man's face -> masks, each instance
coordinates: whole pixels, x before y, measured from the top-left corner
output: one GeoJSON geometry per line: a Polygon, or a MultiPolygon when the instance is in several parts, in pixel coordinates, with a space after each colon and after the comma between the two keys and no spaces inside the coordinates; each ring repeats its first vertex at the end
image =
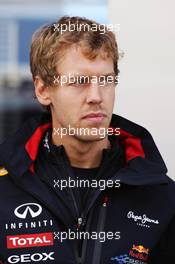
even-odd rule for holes
{"type": "Polygon", "coordinates": [[[79,46],[75,46],[68,49],[65,54],[62,61],[59,63],[57,71],[62,78],[64,78],[64,84],[60,84],[56,87],[52,87],[50,90],[51,108],[53,123],[53,128],[57,129],[60,128],[87,128],[89,132],[88,133],[76,133],[75,137],[82,141],[93,141],[103,139],[100,135],[91,131],[95,129],[99,131],[99,129],[103,130],[108,128],[110,123],[115,99],[115,84],[111,82],[104,84],[104,76],[114,76],[114,71],[112,58],[102,58],[99,51],[99,54],[94,60],[90,60],[83,55],[79,46]],[[88,78],[83,80],[82,76],[88,76],[88,78]],[[101,81],[99,84],[97,80],[101,81]],[[89,83],[90,77],[92,78],[89,83]]]}

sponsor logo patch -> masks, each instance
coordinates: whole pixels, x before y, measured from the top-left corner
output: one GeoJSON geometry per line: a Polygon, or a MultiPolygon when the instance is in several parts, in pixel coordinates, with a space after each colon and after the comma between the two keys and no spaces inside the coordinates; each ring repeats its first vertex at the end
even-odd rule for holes
{"type": "Polygon", "coordinates": [[[4,176],[8,174],[8,172],[4,167],[0,167],[0,176],[4,176]]]}
{"type": "Polygon", "coordinates": [[[35,203],[25,203],[27,204],[23,204],[19,206],[14,210],[14,214],[19,218],[22,219],[26,219],[27,217],[28,216],[32,218],[34,218],[38,216],[42,213],[42,208],[39,204],[35,203]]]}
{"type": "Polygon", "coordinates": [[[8,258],[8,263],[23,263],[28,262],[26,263],[37,262],[44,261],[53,260],[51,261],[55,260],[53,256],[53,254],[56,252],[51,252],[49,253],[41,253],[27,254],[17,255],[13,255],[9,257],[8,258]]]}
{"type": "Polygon", "coordinates": [[[111,261],[115,261],[115,263],[121,264],[125,263],[130,264],[146,264],[148,260],[149,248],[146,248],[142,245],[133,245],[131,249],[130,249],[128,254],[123,254],[113,257],[111,257],[111,261]]]}
{"type": "Polygon", "coordinates": [[[19,248],[36,247],[40,247],[53,245],[53,233],[49,232],[51,233],[46,233],[30,234],[7,236],[7,248],[10,249],[19,248]]]}
{"type": "MultiPolygon", "coordinates": [[[[49,227],[53,226],[53,220],[51,219],[44,219],[40,217],[43,211],[42,207],[40,204],[30,202],[32,203],[25,203],[20,205],[13,210],[14,214],[18,219],[19,220],[20,218],[20,222],[16,221],[7,223],[5,225],[5,230],[13,230],[32,229],[37,229],[45,227],[49,227]],[[38,216],[38,220],[37,218],[38,216]]],[[[26,231],[22,232],[25,233],[25,232],[26,231]]]]}
{"type": "Polygon", "coordinates": [[[140,215],[137,214],[132,211],[129,211],[127,214],[127,218],[131,220],[132,221],[134,221],[137,225],[142,227],[149,228],[153,225],[158,225],[159,223],[158,219],[154,219],[147,216],[146,214],[140,215]]]}

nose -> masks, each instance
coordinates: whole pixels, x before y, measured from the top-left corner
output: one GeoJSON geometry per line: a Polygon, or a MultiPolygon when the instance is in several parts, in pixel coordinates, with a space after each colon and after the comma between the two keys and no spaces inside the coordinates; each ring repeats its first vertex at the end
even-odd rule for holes
{"type": "Polygon", "coordinates": [[[86,99],[87,103],[89,103],[100,104],[102,101],[102,87],[97,84],[99,83],[91,83],[89,87],[87,89],[87,94],[86,99]]]}

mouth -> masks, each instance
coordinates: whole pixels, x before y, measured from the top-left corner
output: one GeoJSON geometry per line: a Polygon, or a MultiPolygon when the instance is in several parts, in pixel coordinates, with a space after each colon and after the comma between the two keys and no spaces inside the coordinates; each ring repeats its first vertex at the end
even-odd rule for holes
{"type": "Polygon", "coordinates": [[[98,123],[103,121],[107,116],[105,114],[101,113],[91,113],[87,115],[82,118],[86,120],[88,121],[93,122],[94,122],[98,123]]]}

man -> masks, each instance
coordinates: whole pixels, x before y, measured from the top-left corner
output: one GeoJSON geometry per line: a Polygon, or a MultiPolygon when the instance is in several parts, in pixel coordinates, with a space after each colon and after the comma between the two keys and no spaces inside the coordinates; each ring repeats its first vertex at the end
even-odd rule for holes
{"type": "Polygon", "coordinates": [[[64,17],[55,23],[43,27],[33,35],[30,55],[31,69],[33,77],[36,97],[47,111],[27,121],[19,131],[1,145],[0,157],[1,169],[0,185],[1,191],[0,207],[1,213],[1,239],[0,254],[2,263],[62,263],[66,264],[81,263],[87,264],[114,263],[173,263],[175,254],[173,249],[175,245],[175,211],[174,184],[172,180],[166,176],[167,169],[157,148],[149,132],[142,127],[122,117],[112,114],[114,104],[116,84],[118,79],[118,64],[119,54],[114,34],[108,29],[102,34],[99,23],[78,17],[64,17]]]}

